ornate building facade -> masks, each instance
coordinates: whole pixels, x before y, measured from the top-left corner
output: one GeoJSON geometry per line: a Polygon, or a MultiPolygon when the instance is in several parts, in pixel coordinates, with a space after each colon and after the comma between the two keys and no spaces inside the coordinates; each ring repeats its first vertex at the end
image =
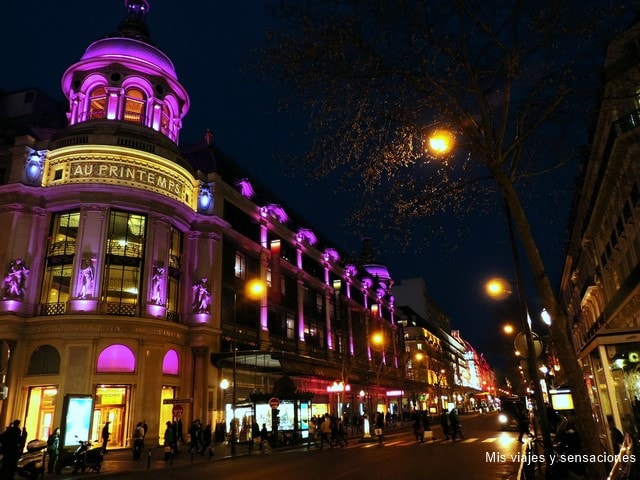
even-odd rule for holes
{"type": "Polygon", "coordinates": [[[561,285],[561,301],[573,322],[573,340],[576,351],[583,364],[594,410],[602,435],[611,439],[609,429],[614,426],[619,430],[637,436],[640,429],[640,173],[637,160],[640,148],[640,101],[638,96],[640,75],[640,25],[636,22],[628,31],[611,44],[607,52],[602,101],[592,141],[593,148],[585,164],[578,195],[575,202],[573,223],[561,285]]]}
{"type": "Polygon", "coordinates": [[[185,424],[196,418],[227,427],[234,413],[243,423],[273,421],[269,400],[278,395],[279,428],[303,436],[309,416],[329,411],[350,416],[377,410],[396,412],[402,407],[404,377],[399,366],[399,347],[391,277],[384,266],[343,259],[338,251],[298,220],[290,219],[278,200],[251,184],[246,173],[209,144],[179,149],[180,128],[189,108],[189,98],[170,59],[150,40],[145,19],[150,4],[145,0],[128,0],[126,16],[116,33],[95,41],[63,75],[61,88],[68,101],[66,128],[54,130],[32,129],[0,147],[0,266],[4,269],[0,303],[0,366],[4,388],[0,423],[22,418],[31,438],[45,438],[51,429],[62,425],[67,445],[74,435],[96,440],[104,423],[110,421],[111,447],[126,447],[138,420],[149,424],[148,442],[160,439],[164,422],[182,417],[185,424]],[[255,299],[244,288],[255,278],[268,287],[255,299]],[[83,419],[80,426],[69,420],[72,415],[83,419]]]}

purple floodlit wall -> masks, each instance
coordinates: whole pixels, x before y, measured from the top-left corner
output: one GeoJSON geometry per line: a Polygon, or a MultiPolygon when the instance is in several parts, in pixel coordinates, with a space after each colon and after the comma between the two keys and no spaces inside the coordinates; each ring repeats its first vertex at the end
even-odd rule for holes
{"type": "Polygon", "coordinates": [[[177,352],[174,350],[169,350],[165,355],[163,360],[162,371],[163,374],[175,375],[179,375],[179,358],[177,352]]]}
{"type": "Polygon", "coordinates": [[[121,373],[131,373],[135,371],[135,356],[129,347],[121,344],[114,344],[104,349],[98,357],[97,364],[97,373],[112,373],[116,372],[121,373]]]}

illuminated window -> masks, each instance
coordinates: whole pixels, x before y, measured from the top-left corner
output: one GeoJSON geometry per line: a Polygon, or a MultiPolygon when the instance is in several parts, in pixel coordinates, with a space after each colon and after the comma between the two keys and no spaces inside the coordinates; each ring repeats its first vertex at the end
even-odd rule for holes
{"type": "Polygon", "coordinates": [[[178,306],[181,271],[182,245],[182,236],[181,232],[173,227],[171,227],[171,244],[169,252],[169,270],[168,274],[167,303],[167,316],[170,321],[178,321],[178,306]]]}
{"type": "Polygon", "coordinates": [[[135,123],[145,123],[145,101],[146,99],[144,93],[140,90],[136,88],[131,88],[126,91],[125,96],[123,120],[135,123]]]}
{"type": "Polygon", "coordinates": [[[79,211],[55,215],[52,222],[47,249],[46,265],[43,283],[41,302],[43,307],[42,315],[64,313],[63,304],[69,300],[71,279],[75,249],[79,225],[79,211]]]}
{"type": "Polygon", "coordinates": [[[291,313],[287,313],[286,316],[286,337],[289,339],[294,340],[295,338],[295,318],[293,314],[291,313]]]}
{"type": "Polygon", "coordinates": [[[104,349],[98,357],[97,364],[97,373],[133,373],[135,370],[136,363],[134,354],[129,347],[121,344],[114,344],[104,349]]]}
{"type": "Polygon", "coordinates": [[[107,93],[105,87],[100,86],[93,89],[89,95],[89,110],[88,115],[89,119],[101,119],[106,118],[107,97],[107,93]]]}
{"type": "Polygon", "coordinates": [[[165,135],[169,136],[170,132],[170,114],[169,109],[166,105],[162,107],[161,115],[160,128],[161,133],[165,134],[165,135]]]}
{"type": "Polygon", "coordinates": [[[177,352],[174,350],[169,350],[165,355],[163,361],[162,374],[176,375],[180,374],[179,373],[179,358],[177,352]]]}
{"type": "Polygon", "coordinates": [[[246,279],[247,264],[247,260],[244,254],[240,252],[236,252],[235,257],[235,263],[234,267],[235,277],[242,280],[246,279]]]}
{"type": "Polygon", "coordinates": [[[134,316],[136,314],[135,307],[138,303],[140,284],[141,269],[143,262],[144,241],[146,222],[146,218],[140,215],[111,211],[109,218],[107,249],[104,276],[103,298],[107,301],[107,314],[134,316]]]}

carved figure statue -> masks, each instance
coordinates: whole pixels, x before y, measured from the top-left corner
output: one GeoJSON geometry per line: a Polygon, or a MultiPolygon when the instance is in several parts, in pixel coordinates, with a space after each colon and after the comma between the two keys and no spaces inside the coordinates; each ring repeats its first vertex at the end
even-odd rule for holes
{"type": "Polygon", "coordinates": [[[163,302],[163,288],[162,288],[164,276],[165,268],[161,266],[153,266],[152,282],[151,293],[151,301],[157,305],[161,305],[163,302]]]}
{"type": "Polygon", "coordinates": [[[79,273],[80,285],[78,292],[77,297],[81,299],[84,299],[93,295],[94,285],[94,271],[92,263],[89,259],[84,259],[82,262],[82,267],[79,273]]]}
{"type": "Polygon", "coordinates": [[[3,299],[22,299],[24,295],[26,288],[25,289],[27,279],[29,274],[29,270],[21,259],[16,259],[10,263],[6,274],[3,280],[3,288],[4,290],[3,299]]]}
{"type": "Polygon", "coordinates": [[[193,311],[195,313],[209,313],[209,308],[211,296],[209,289],[208,278],[204,278],[198,283],[194,284],[193,289],[194,294],[193,311]]]}

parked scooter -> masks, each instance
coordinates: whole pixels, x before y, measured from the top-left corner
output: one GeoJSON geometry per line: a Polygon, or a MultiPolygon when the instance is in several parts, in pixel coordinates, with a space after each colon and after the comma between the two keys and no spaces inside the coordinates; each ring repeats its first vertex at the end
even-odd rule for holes
{"type": "Polygon", "coordinates": [[[45,469],[45,452],[47,445],[47,441],[35,439],[27,443],[26,447],[26,451],[22,454],[17,463],[17,472],[20,477],[35,479],[42,475],[45,469]]]}
{"type": "Polygon", "coordinates": [[[73,474],[80,472],[84,473],[87,469],[95,472],[99,474],[104,456],[102,447],[97,447],[91,448],[91,442],[87,441],[80,441],[80,444],[74,452],[64,451],[60,454],[56,467],[56,474],[60,474],[63,468],[70,467],[73,474]]]}

